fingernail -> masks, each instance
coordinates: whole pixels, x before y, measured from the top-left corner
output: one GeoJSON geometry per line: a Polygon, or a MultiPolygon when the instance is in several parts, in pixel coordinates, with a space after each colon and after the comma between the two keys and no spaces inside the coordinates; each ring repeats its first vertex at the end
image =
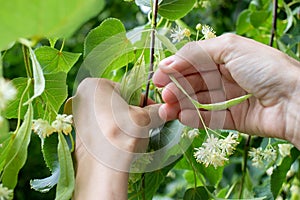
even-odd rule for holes
{"type": "Polygon", "coordinates": [[[172,56],[167,58],[166,58],[162,60],[159,64],[159,68],[160,67],[164,68],[169,66],[170,65],[175,61],[173,57],[172,56]]]}

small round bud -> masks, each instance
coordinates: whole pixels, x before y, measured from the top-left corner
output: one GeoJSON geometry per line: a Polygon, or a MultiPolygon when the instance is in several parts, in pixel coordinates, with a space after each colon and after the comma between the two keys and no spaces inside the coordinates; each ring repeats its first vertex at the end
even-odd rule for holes
{"type": "Polygon", "coordinates": [[[196,30],[198,31],[202,30],[202,24],[198,23],[196,26],[196,30]]]}
{"type": "Polygon", "coordinates": [[[153,84],[150,84],[149,88],[150,90],[154,90],[154,88],[155,88],[153,84]]]}

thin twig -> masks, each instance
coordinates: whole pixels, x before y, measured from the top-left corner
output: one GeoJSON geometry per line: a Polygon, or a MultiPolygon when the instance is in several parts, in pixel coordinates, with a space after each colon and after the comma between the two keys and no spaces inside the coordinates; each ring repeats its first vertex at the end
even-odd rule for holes
{"type": "MultiPolygon", "coordinates": [[[[147,81],[147,84],[145,94],[143,101],[143,107],[147,106],[148,99],[151,79],[152,79],[154,71],[154,63],[155,55],[154,57],[155,51],[155,35],[157,23],[158,4],[158,0],[154,0],[153,3],[152,15],[151,24],[151,28],[152,28],[151,32],[150,51],[150,63],[147,81]]],[[[146,182],[145,178],[145,173],[143,173],[142,176],[142,196],[143,200],[147,199],[146,198],[145,191],[145,182],[146,182]]]]}
{"type": "Polygon", "coordinates": [[[249,150],[251,138],[250,134],[247,139],[246,143],[244,147],[244,153],[243,162],[242,171],[243,175],[242,176],[240,189],[239,194],[239,199],[243,198],[242,197],[244,184],[245,178],[247,167],[248,152],[249,150]]]}
{"type": "Polygon", "coordinates": [[[152,30],[151,31],[150,51],[150,63],[148,76],[146,89],[143,103],[143,107],[146,106],[147,106],[147,102],[149,94],[150,82],[152,78],[154,72],[153,70],[154,66],[155,42],[155,35],[157,23],[158,2],[158,1],[159,0],[154,0],[153,6],[151,26],[152,30]]]}
{"type": "Polygon", "coordinates": [[[273,5],[273,12],[272,27],[271,35],[269,45],[270,46],[272,47],[274,42],[275,35],[277,30],[277,14],[278,4],[278,0],[274,0],[273,5]]]}

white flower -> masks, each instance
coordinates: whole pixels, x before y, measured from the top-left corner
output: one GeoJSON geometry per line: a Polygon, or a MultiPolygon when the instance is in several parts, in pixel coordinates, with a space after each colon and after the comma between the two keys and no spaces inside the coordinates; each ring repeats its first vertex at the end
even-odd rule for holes
{"type": "Polygon", "coordinates": [[[285,157],[290,155],[290,151],[293,146],[292,144],[278,144],[279,152],[282,157],[285,157]]]}
{"type": "Polygon", "coordinates": [[[266,170],[266,174],[269,176],[271,176],[274,170],[274,167],[272,165],[270,168],[266,170]]]}
{"type": "Polygon", "coordinates": [[[195,149],[194,157],[195,157],[197,162],[202,163],[207,167],[208,165],[212,165],[216,168],[219,166],[223,166],[228,159],[227,156],[228,156],[233,153],[233,151],[238,143],[236,140],[238,135],[231,133],[224,139],[220,139],[211,134],[202,145],[201,147],[195,149]]]}
{"type": "Polygon", "coordinates": [[[223,152],[227,155],[231,155],[235,149],[235,148],[238,143],[237,139],[238,137],[238,135],[233,133],[234,132],[230,132],[226,138],[225,139],[221,139],[220,142],[222,150],[222,152],[223,152]]]}
{"type": "Polygon", "coordinates": [[[4,79],[5,78],[0,78],[0,110],[2,110],[6,107],[7,103],[15,98],[17,92],[15,88],[11,82],[4,79]]]}
{"type": "Polygon", "coordinates": [[[228,159],[225,155],[218,150],[212,152],[208,151],[208,149],[201,147],[199,148],[195,148],[196,152],[195,150],[194,157],[195,157],[197,162],[202,163],[207,167],[209,166],[207,165],[212,165],[216,168],[219,166],[223,166],[224,164],[228,159]]]}
{"type": "Polygon", "coordinates": [[[270,145],[264,150],[263,155],[264,160],[269,161],[267,162],[271,162],[275,161],[277,154],[275,149],[270,145]]]}
{"type": "Polygon", "coordinates": [[[178,26],[177,27],[171,30],[171,33],[170,37],[172,38],[172,42],[174,43],[179,42],[184,39],[185,35],[185,31],[183,30],[178,26]]]}
{"type": "Polygon", "coordinates": [[[48,121],[41,119],[36,119],[38,120],[33,120],[33,124],[32,127],[33,131],[37,134],[42,138],[45,138],[51,135],[55,130],[49,123],[48,121]]]}
{"type": "Polygon", "coordinates": [[[252,165],[259,168],[264,168],[265,165],[264,164],[265,162],[269,162],[270,163],[275,161],[276,159],[277,154],[275,149],[270,145],[268,145],[264,150],[260,147],[255,149],[256,148],[252,148],[249,152],[249,156],[252,157],[252,165]]]}
{"type": "Polygon", "coordinates": [[[9,200],[13,199],[13,190],[6,188],[8,187],[3,186],[2,182],[0,185],[0,200],[9,200]]]}
{"type": "Polygon", "coordinates": [[[193,130],[189,130],[187,134],[187,135],[189,139],[193,139],[198,136],[199,132],[198,129],[191,129],[193,130]]]}
{"type": "Polygon", "coordinates": [[[209,151],[211,152],[216,151],[218,151],[220,146],[219,139],[215,137],[213,137],[215,136],[211,134],[202,145],[203,146],[209,151]]]}
{"type": "Polygon", "coordinates": [[[264,167],[263,156],[262,157],[263,153],[262,147],[258,147],[260,148],[252,148],[249,152],[249,156],[252,157],[252,165],[256,167],[260,168],[264,167]]]}
{"type": "Polygon", "coordinates": [[[73,121],[72,118],[73,118],[72,115],[60,114],[58,114],[55,121],[53,121],[51,125],[56,131],[57,132],[62,132],[66,135],[67,135],[72,132],[72,127],[71,125],[73,121]]]}
{"type": "Polygon", "coordinates": [[[207,167],[208,165],[212,165],[216,168],[219,166],[223,166],[226,160],[227,162],[228,158],[226,158],[226,154],[222,152],[220,141],[222,141],[215,137],[211,134],[202,145],[201,147],[195,149],[194,157],[195,157],[197,162],[202,163],[207,167]]]}
{"type": "Polygon", "coordinates": [[[209,39],[214,38],[216,37],[215,33],[211,27],[207,25],[203,25],[205,26],[202,26],[202,34],[203,34],[205,39],[209,39]]]}

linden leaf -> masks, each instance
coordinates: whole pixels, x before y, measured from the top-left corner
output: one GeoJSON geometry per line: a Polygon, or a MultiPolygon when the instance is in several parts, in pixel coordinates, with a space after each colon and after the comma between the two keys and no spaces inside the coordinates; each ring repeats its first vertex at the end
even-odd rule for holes
{"type": "Polygon", "coordinates": [[[74,53],[62,51],[57,50],[57,49],[46,46],[44,46],[35,50],[35,52],[36,56],[40,63],[43,69],[44,73],[50,73],[63,72],[68,73],[69,71],[77,61],[82,53],[74,53]]]}
{"type": "Polygon", "coordinates": [[[105,1],[103,0],[53,0],[49,1],[41,0],[12,0],[8,1],[4,0],[0,0],[0,28],[1,32],[0,43],[0,50],[8,46],[12,42],[20,38],[37,38],[46,37],[51,38],[60,37],[67,37],[71,35],[86,21],[97,14],[103,9],[105,1]]]}

